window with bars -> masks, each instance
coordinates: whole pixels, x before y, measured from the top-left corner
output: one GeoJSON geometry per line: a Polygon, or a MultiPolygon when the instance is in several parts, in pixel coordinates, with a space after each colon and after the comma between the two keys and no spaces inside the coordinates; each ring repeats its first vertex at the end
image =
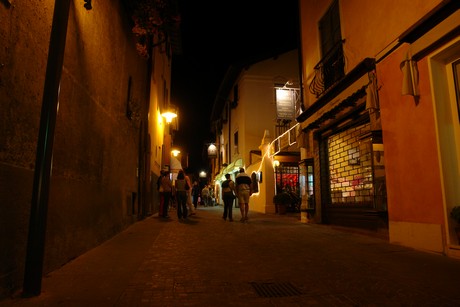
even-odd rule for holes
{"type": "Polygon", "coordinates": [[[287,164],[283,163],[275,169],[276,185],[276,193],[285,192],[293,192],[299,195],[299,168],[297,164],[287,164]]]}

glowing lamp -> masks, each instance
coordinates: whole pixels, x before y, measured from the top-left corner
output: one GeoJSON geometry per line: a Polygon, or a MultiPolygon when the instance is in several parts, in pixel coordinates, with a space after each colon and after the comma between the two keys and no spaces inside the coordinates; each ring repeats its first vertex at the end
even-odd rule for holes
{"type": "Polygon", "coordinates": [[[177,114],[169,111],[161,114],[164,118],[165,118],[167,123],[171,123],[173,118],[176,118],[177,116],[177,114]]]}
{"type": "Polygon", "coordinates": [[[172,152],[170,153],[172,153],[174,157],[176,157],[180,154],[180,150],[174,149],[170,151],[172,152]]]}

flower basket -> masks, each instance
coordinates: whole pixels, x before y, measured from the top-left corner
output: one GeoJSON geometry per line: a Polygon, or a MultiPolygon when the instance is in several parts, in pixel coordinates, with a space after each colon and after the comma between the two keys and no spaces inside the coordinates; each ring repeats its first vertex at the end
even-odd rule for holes
{"type": "Polygon", "coordinates": [[[292,198],[291,197],[288,193],[284,192],[276,194],[273,198],[273,203],[275,204],[276,208],[276,212],[279,214],[285,214],[287,210],[287,208],[290,204],[292,202],[292,198]]]}
{"type": "Polygon", "coordinates": [[[454,206],[450,212],[450,217],[454,220],[455,220],[457,224],[454,228],[457,236],[458,243],[460,246],[460,206],[454,206]]]}
{"type": "Polygon", "coordinates": [[[457,222],[457,223],[460,227],[460,206],[454,206],[451,211],[450,213],[450,217],[457,222]]]}

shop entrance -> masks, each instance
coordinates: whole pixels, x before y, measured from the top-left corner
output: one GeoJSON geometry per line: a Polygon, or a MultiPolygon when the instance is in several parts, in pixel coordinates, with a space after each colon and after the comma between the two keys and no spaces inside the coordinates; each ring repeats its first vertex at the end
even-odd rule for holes
{"type": "Polygon", "coordinates": [[[370,121],[361,121],[325,137],[322,141],[322,195],[323,221],[332,224],[372,229],[387,228],[387,215],[384,155],[382,138],[378,133],[370,131],[370,121]]]}
{"type": "Polygon", "coordinates": [[[300,212],[301,196],[300,191],[299,178],[300,176],[298,163],[288,162],[282,162],[279,166],[275,168],[276,188],[275,194],[286,192],[290,194],[293,200],[292,204],[287,208],[288,211],[293,212],[300,212]]]}

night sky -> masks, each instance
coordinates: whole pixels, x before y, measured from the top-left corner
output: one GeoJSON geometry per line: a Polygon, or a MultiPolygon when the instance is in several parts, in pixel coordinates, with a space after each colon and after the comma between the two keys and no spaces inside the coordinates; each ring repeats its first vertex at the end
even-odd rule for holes
{"type": "Polygon", "coordinates": [[[205,146],[214,139],[211,133],[210,117],[213,103],[219,86],[229,65],[236,62],[262,56],[278,50],[286,51],[296,47],[298,40],[298,5],[297,0],[286,0],[277,2],[238,0],[199,1],[179,0],[181,16],[181,28],[182,54],[173,56],[172,69],[171,103],[179,106],[179,129],[174,140],[174,145],[180,147],[189,154],[189,167],[187,171],[196,173],[208,166],[205,155],[205,146]]]}

